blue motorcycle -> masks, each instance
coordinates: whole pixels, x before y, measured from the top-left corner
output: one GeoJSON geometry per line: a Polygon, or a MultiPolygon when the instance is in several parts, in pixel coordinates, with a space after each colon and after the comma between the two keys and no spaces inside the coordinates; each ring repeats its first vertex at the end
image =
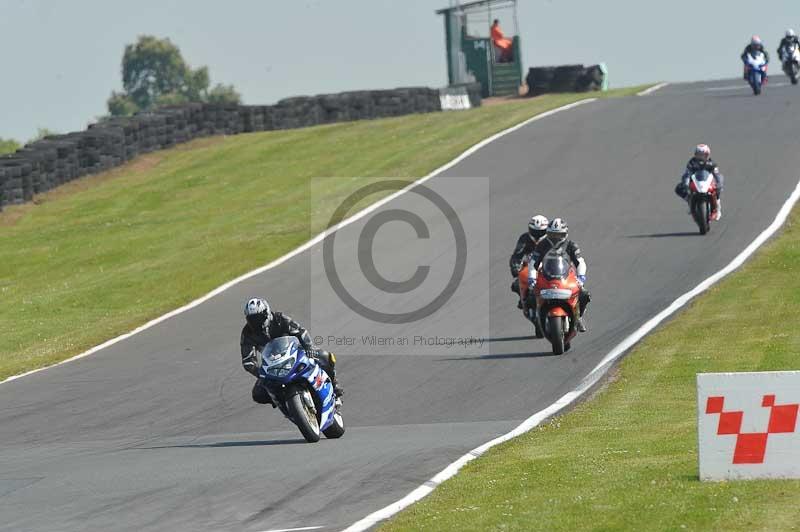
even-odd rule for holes
{"type": "Polygon", "coordinates": [[[759,51],[754,54],[747,54],[745,58],[745,62],[747,70],[747,75],[748,81],[755,95],[761,94],[763,85],[767,80],[767,63],[765,54],[759,51]]]}
{"type": "Polygon", "coordinates": [[[296,337],[287,336],[274,339],[267,344],[259,356],[258,364],[260,377],[275,404],[288,419],[295,423],[306,440],[311,443],[319,441],[321,432],[328,438],[340,438],[345,432],[343,420],[335,399],[333,386],[329,376],[315,359],[307,354],[296,337]]]}

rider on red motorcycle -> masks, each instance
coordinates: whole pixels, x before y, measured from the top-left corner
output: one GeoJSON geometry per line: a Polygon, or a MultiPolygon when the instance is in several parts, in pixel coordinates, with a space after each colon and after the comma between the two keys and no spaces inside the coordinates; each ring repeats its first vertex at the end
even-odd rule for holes
{"type": "Polygon", "coordinates": [[[569,257],[575,268],[581,290],[579,301],[579,307],[580,316],[575,324],[579,332],[586,332],[586,328],[582,318],[586,308],[591,299],[589,291],[584,286],[586,281],[587,263],[581,255],[580,249],[574,241],[567,239],[568,233],[568,227],[565,221],[560,218],[555,218],[550,223],[547,229],[545,238],[539,241],[529,262],[533,265],[533,273],[530,274],[534,284],[536,275],[543,259],[547,253],[553,249],[563,249],[569,257]]]}
{"type": "MultiPolygon", "coordinates": [[[[514,280],[511,286],[512,293],[520,294],[520,289],[518,275],[527,258],[534,250],[536,245],[545,236],[549,221],[544,215],[535,215],[530,219],[527,232],[522,234],[519,238],[509,261],[511,275],[514,280]]],[[[521,299],[518,302],[518,308],[522,309],[523,307],[521,299]]]]}
{"type": "Polygon", "coordinates": [[[689,183],[691,175],[702,170],[707,170],[715,177],[717,185],[716,191],[717,207],[716,211],[712,213],[712,217],[717,221],[721,218],[722,213],[721,202],[721,195],[724,184],[724,178],[715,162],[710,157],[710,148],[705,144],[700,144],[695,147],[694,155],[688,162],[680,183],[675,187],[675,193],[684,200],[688,200],[689,190],[689,183]]]}

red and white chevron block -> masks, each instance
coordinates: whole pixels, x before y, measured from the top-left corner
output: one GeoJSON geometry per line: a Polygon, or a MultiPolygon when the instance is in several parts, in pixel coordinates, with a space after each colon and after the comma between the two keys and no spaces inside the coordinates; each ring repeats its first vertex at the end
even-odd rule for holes
{"type": "Polygon", "coordinates": [[[768,478],[800,478],[800,428],[798,424],[798,412],[800,408],[800,372],[796,371],[770,372],[697,374],[698,404],[699,467],[701,480],[714,480],[768,478]]]}

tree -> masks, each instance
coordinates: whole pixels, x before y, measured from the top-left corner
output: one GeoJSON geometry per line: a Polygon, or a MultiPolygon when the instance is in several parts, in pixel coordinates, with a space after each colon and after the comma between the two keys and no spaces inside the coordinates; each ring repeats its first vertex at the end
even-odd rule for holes
{"type": "Polygon", "coordinates": [[[209,91],[207,95],[207,101],[210,103],[228,103],[239,104],[241,101],[241,96],[232,85],[217,84],[214,88],[209,91]]]}
{"type": "Polygon", "coordinates": [[[131,98],[125,94],[114,91],[109,99],[108,98],[107,104],[109,112],[112,116],[129,116],[135,114],[140,108],[135,104],[131,98]]]}
{"type": "Polygon", "coordinates": [[[239,103],[240,97],[233,87],[219,84],[209,91],[210,79],[208,68],[204,66],[193,70],[184,60],[178,48],[168,38],[162,39],[147,35],[139,37],[137,43],[126,45],[122,61],[122,69],[123,93],[113,92],[107,103],[109,111],[113,116],[123,116],[130,115],[140,110],[147,110],[159,105],[189,102],[203,102],[210,101],[232,103],[239,103]]]}
{"type": "Polygon", "coordinates": [[[60,134],[56,131],[46,128],[40,127],[37,128],[37,132],[36,136],[31,141],[36,141],[41,140],[49,136],[57,135],[60,134]]]}
{"type": "Polygon", "coordinates": [[[6,139],[0,138],[0,155],[13,153],[20,148],[20,144],[16,141],[12,139],[6,139]]]}

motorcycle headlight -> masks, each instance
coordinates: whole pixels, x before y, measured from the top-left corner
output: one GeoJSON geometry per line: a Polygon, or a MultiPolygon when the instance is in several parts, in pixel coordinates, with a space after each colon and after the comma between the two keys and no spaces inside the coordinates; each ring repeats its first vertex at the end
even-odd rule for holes
{"type": "Polygon", "coordinates": [[[281,377],[285,376],[290,373],[296,361],[296,357],[293,356],[286,359],[282,362],[269,367],[266,369],[266,373],[277,377],[281,377]]]}

